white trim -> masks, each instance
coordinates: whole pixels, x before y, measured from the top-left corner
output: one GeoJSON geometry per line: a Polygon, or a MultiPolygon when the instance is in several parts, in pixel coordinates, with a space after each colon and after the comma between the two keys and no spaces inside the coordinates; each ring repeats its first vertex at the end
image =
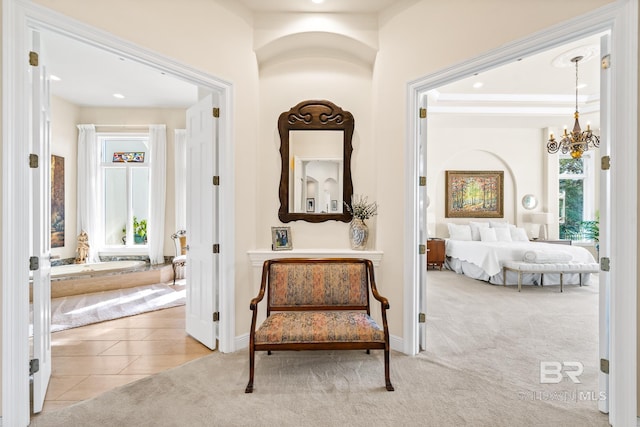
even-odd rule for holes
{"type": "Polygon", "coordinates": [[[346,249],[299,249],[275,251],[266,249],[262,250],[251,250],[247,252],[253,267],[262,267],[263,263],[268,259],[285,258],[323,258],[330,257],[353,258],[360,258],[369,259],[373,262],[374,267],[378,267],[383,256],[383,251],[365,251],[346,249]]]}
{"type": "Polygon", "coordinates": [[[23,197],[29,193],[29,170],[26,161],[29,152],[28,135],[28,116],[17,113],[28,109],[27,83],[27,63],[24,57],[28,51],[23,11],[10,0],[3,0],[3,33],[2,42],[3,60],[2,97],[3,103],[2,154],[2,209],[3,213],[2,228],[2,293],[2,398],[3,424],[14,426],[28,426],[30,417],[28,364],[29,356],[28,333],[29,318],[28,299],[28,272],[26,268],[29,252],[28,231],[30,227],[28,198],[23,197]],[[24,286],[15,286],[21,282],[24,286]]]}
{"type": "Polygon", "coordinates": [[[28,140],[27,117],[28,106],[25,91],[27,37],[29,28],[47,29],[118,54],[211,90],[219,91],[221,97],[220,138],[221,174],[220,204],[227,207],[221,214],[222,227],[220,239],[221,248],[220,325],[220,352],[233,352],[235,327],[234,217],[233,128],[233,86],[227,82],[105,32],[25,0],[3,0],[3,12],[3,105],[13,107],[3,109],[3,223],[2,314],[3,318],[2,351],[2,400],[3,416],[9,426],[25,426],[29,424],[28,327],[28,286],[14,286],[18,283],[28,283],[27,260],[29,256],[28,243],[24,236],[29,227],[29,208],[23,195],[28,193],[28,146],[19,142],[28,140]]]}
{"type": "MultiPolygon", "coordinates": [[[[406,164],[406,180],[405,253],[410,255],[416,243],[417,227],[415,187],[416,177],[414,152],[418,136],[415,115],[411,113],[417,111],[419,94],[479,72],[494,68],[520,58],[575,40],[607,30],[612,30],[612,56],[615,60],[612,88],[613,114],[612,158],[616,162],[611,171],[612,187],[627,190],[611,192],[612,220],[612,230],[612,293],[611,327],[610,421],[613,426],[631,425],[636,418],[637,394],[637,348],[637,288],[637,241],[628,237],[637,235],[637,182],[636,178],[637,156],[637,117],[638,5],[636,0],[618,0],[613,3],[581,16],[536,33],[492,51],[409,83],[407,98],[407,137],[405,142],[406,164]]],[[[415,256],[405,256],[404,334],[406,353],[412,354],[417,345],[417,299],[414,294],[418,284],[413,273],[418,263],[415,256]]]]}
{"type": "Polygon", "coordinates": [[[611,256],[612,266],[610,276],[611,289],[610,326],[610,394],[609,399],[610,423],[614,426],[632,425],[637,416],[637,246],[637,173],[638,67],[638,0],[620,0],[616,2],[617,7],[612,36],[611,55],[615,62],[612,68],[611,107],[611,157],[615,163],[611,171],[611,256]]]}

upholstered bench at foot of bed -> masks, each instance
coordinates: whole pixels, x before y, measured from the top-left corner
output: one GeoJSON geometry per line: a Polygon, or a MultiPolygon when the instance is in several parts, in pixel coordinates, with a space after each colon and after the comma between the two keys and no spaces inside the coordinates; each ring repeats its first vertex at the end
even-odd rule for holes
{"type": "Polygon", "coordinates": [[[579,275],[580,280],[579,285],[582,286],[582,273],[599,273],[599,264],[595,263],[582,263],[574,262],[552,263],[532,263],[520,261],[505,261],[503,264],[503,285],[507,286],[507,271],[513,271],[518,273],[518,291],[521,292],[522,280],[522,273],[537,273],[541,274],[541,282],[544,274],[551,273],[560,274],[560,292],[563,292],[563,273],[575,273],[579,275]]]}

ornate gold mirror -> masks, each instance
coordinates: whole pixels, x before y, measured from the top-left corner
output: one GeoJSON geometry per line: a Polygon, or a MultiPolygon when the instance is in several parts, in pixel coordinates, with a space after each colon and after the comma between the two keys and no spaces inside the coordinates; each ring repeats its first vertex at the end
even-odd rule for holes
{"type": "Polygon", "coordinates": [[[343,201],[351,202],[353,187],[350,167],[354,121],[352,114],[325,100],[309,100],[301,102],[279,116],[278,127],[281,143],[281,177],[279,190],[280,204],[278,215],[282,222],[301,220],[315,223],[331,220],[346,222],[351,221],[351,215],[346,211],[343,201]]]}

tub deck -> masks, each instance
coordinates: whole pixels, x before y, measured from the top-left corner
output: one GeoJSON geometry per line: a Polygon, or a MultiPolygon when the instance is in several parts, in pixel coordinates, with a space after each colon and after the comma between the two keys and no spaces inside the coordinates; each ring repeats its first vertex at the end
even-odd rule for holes
{"type": "MultiPolygon", "coordinates": [[[[170,282],[173,278],[172,264],[152,265],[147,265],[131,270],[109,271],[95,271],[78,275],[52,277],[51,284],[51,298],[56,298],[73,295],[77,295],[118,289],[129,288],[158,283],[165,283],[170,282]]],[[[30,301],[31,299],[31,289],[30,291],[30,301]]]]}

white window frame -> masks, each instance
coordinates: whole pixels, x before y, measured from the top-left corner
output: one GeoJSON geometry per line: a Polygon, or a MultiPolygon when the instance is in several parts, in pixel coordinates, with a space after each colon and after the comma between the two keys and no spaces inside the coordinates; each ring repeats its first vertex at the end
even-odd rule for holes
{"type": "MultiPolygon", "coordinates": [[[[595,168],[594,153],[590,151],[582,155],[584,170],[583,174],[577,174],[563,173],[558,175],[558,189],[560,184],[560,180],[572,179],[573,180],[583,180],[583,209],[582,220],[585,221],[595,220],[595,168]]],[[[561,159],[570,159],[571,155],[560,155],[558,158],[558,164],[561,159]]]]}
{"type": "MultiPolygon", "coordinates": [[[[132,176],[134,168],[145,168],[150,169],[151,165],[151,156],[146,155],[144,163],[113,163],[105,153],[105,142],[108,140],[138,140],[146,142],[148,148],[149,146],[149,136],[148,132],[123,133],[103,133],[96,133],[96,138],[100,148],[100,153],[102,161],[100,163],[100,171],[103,175],[103,188],[101,189],[104,193],[106,182],[106,170],[111,169],[126,168],[127,204],[126,243],[114,245],[105,243],[103,248],[99,249],[100,255],[120,254],[124,253],[129,254],[146,254],[148,251],[148,244],[134,244],[134,236],[131,227],[131,221],[133,217],[132,188],[132,176]]],[[[103,206],[101,222],[104,224],[106,220],[106,206],[103,206]]]]}

